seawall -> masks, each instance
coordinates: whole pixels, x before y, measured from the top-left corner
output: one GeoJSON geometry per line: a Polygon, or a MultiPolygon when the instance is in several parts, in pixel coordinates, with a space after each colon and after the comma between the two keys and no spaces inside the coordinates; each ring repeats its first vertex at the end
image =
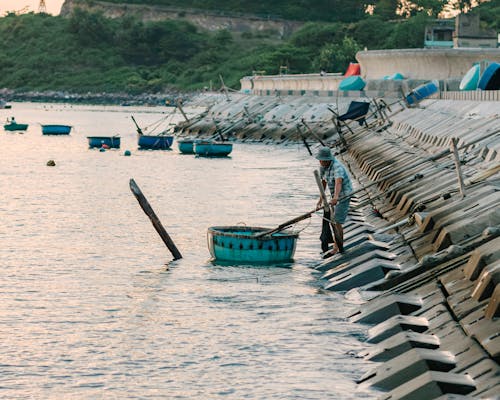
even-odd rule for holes
{"type": "Polygon", "coordinates": [[[221,95],[213,96],[210,108],[200,118],[178,127],[178,135],[205,137],[219,131],[229,140],[293,143],[304,142],[315,152],[321,142],[332,148],[354,177],[355,187],[348,218],[344,226],[345,252],[318,262],[314,270],[324,290],[335,291],[360,300],[362,304],[357,312],[345,316],[348,321],[365,327],[365,350],[355,356],[365,358],[367,366],[357,380],[360,386],[372,386],[380,391],[380,399],[448,399],[497,398],[500,391],[500,274],[500,136],[499,101],[454,100],[428,99],[411,108],[396,98],[333,98],[306,95],[285,97],[230,94],[228,99],[221,95]],[[371,103],[363,120],[342,119],[353,100],[371,103]]]}

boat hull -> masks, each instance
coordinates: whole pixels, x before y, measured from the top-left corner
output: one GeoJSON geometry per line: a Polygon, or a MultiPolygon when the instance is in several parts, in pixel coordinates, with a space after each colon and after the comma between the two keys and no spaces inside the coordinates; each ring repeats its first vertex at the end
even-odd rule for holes
{"type": "Polygon", "coordinates": [[[89,148],[100,148],[104,146],[102,145],[105,145],[110,148],[120,148],[121,140],[122,139],[118,136],[107,137],[101,136],[90,136],[92,137],[87,137],[89,144],[89,148]]]}
{"type": "Polygon", "coordinates": [[[493,62],[486,68],[481,77],[478,84],[478,88],[482,90],[500,90],[500,63],[493,62]]]}
{"type": "Polygon", "coordinates": [[[268,230],[265,228],[238,226],[221,226],[217,227],[210,227],[207,232],[207,238],[209,250],[211,255],[214,260],[228,262],[250,264],[274,264],[290,262],[293,258],[295,251],[298,234],[283,231],[274,234],[261,237],[255,237],[256,234],[268,230]]]}
{"type": "Polygon", "coordinates": [[[354,75],[346,78],[341,81],[339,85],[339,90],[342,91],[356,91],[363,90],[366,84],[364,80],[358,75],[354,75]]]}
{"type": "Polygon", "coordinates": [[[173,136],[143,135],[138,135],[138,145],[139,149],[161,150],[165,150],[170,149],[173,142],[174,138],[173,136]]]}
{"type": "Polygon", "coordinates": [[[232,151],[233,144],[227,143],[221,143],[209,142],[202,141],[194,144],[194,150],[195,154],[199,156],[210,157],[223,157],[229,155],[232,151]]]}
{"type": "Polygon", "coordinates": [[[435,80],[419,86],[412,90],[412,92],[406,96],[406,100],[409,105],[417,104],[422,100],[431,96],[439,91],[439,81],[435,80]]]}
{"type": "Polygon", "coordinates": [[[45,135],[66,135],[70,134],[72,127],[67,125],[42,125],[42,134],[45,135]]]}
{"type": "Polygon", "coordinates": [[[480,66],[478,65],[474,65],[464,76],[461,81],[459,86],[459,90],[464,91],[477,90],[480,74],[480,66]]]}
{"type": "Polygon", "coordinates": [[[178,148],[181,154],[194,154],[194,145],[195,141],[193,140],[179,140],[177,141],[178,145],[178,148]]]}
{"type": "Polygon", "coordinates": [[[4,125],[4,129],[8,131],[26,131],[28,127],[28,124],[9,123],[4,125]]]}

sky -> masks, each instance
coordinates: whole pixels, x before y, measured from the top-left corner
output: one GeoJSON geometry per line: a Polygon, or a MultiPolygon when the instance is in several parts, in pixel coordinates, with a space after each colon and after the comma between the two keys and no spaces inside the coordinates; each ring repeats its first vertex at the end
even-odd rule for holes
{"type": "MultiPolygon", "coordinates": [[[[4,16],[6,12],[11,11],[18,11],[23,9],[27,6],[27,12],[33,11],[36,12],[38,11],[40,0],[0,0],[0,16],[4,16]]],[[[48,13],[55,15],[59,14],[61,7],[65,0],[45,0],[45,3],[48,13]]]]}

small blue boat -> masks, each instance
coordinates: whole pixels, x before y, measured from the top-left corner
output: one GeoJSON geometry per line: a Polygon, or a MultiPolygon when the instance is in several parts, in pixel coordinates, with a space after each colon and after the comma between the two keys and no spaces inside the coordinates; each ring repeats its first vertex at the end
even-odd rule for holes
{"type": "Polygon", "coordinates": [[[114,148],[120,148],[121,138],[118,136],[89,136],[87,137],[89,144],[89,148],[99,148],[103,147],[114,148]]]}
{"type": "Polygon", "coordinates": [[[194,143],[194,150],[195,154],[199,156],[210,157],[223,157],[229,155],[232,151],[233,146],[231,143],[227,143],[208,141],[199,141],[194,143]]]}
{"type": "Polygon", "coordinates": [[[42,134],[45,135],[68,135],[73,127],[66,125],[42,125],[42,134]]]}
{"type": "Polygon", "coordinates": [[[439,90],[439,81],[434,80],[419,86],[414,89],[406,96],[406,100],[409,105],[413,105],[418,103],[422,100],[438,92],[439,90]]]}
{"type": "Polygon", "coordinates": [[[173,136],[155,135],[142,135],[138,134],[138,143],[139,149],[163,150],[171,149],[170,148],[173,142],[174,138],[173,136]]]}
{"type": "Polygon", "coordinates": [[[21,124],[14,122],[11,121],[10,123],[4,125],[4,129],[8,131],[26,131],[28,127],[28,124],[21,124]]]}
{"type": "Polygon", "coordinates": [[[478,83],[478,88],[484,90],[500,90],[500,63],[493,62],[486,68],[481,77],[478,83]]]}
{"type": "Polygon", "coordinates": [[[466,91],[475,90],[477,89],[480,75],[480,66],[481,65],[477,64],[468,70],[468,71],[464,76],[461,81],[459,86],[459,90],[462,91],[466,91]]]}
{"type": "Polygon", "coordinates": [[[354,75],[356,76],[350,76],[342,80],[339,85],[339,90],[344,91],[356,91],[363,90],[366,84],[364,80],[358,75],[354,75]]]}
{"type": "Polygon", "coordinates": [[[178,148],[181,154],[194,154],[194,146],[195,140],[189,139],[183,139],[177,141],[178,145],[178,148]]]}
{"type": "Polygon", "coordinates": [[[256,234],[269,230],[266,228],[239,226],[220,226],[216,227],[210,227],[207,232],[208,247],[211,255],[214,260],[239,263],[252,264],[274,264],[290,262],[293,258],[295,251],[298,234],[285,231],[278,232],[271,235],[267,235],[256,237],[256,234]]]}

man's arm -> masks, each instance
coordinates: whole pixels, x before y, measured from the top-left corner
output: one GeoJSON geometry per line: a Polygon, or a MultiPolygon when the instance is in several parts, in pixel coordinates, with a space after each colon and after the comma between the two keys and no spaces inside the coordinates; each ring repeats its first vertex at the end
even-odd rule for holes
{"type": "Polygon", "coordinates": [[[343,178],[336,178],[335,181],[335,188],[333,196],[331,202],[332,205],[336,205],[338,201],[341,191],[342,186],[343,178]]]}

